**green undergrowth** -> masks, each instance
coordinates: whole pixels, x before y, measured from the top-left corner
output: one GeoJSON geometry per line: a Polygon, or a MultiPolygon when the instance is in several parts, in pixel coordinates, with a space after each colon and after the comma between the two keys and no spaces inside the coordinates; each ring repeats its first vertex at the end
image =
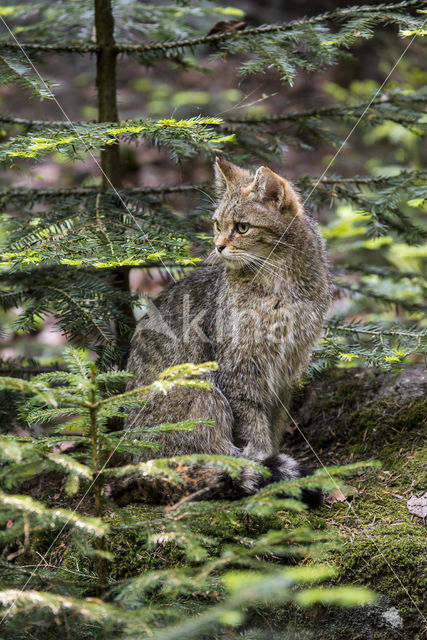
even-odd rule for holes
{"type": "MultiPolygon", "coordinates": [[[[360,625],[360,638],[383,640],[390,638],[417,638],[422,623],[418,609],[422,608],[425,575],[422,565],[425,554],[425,530],[420,520],[411,516],[407,508],[407,499],[425,486],[426,455],[421,444],[427,403],[421,396],[404,400],[392,397],[369,399],[377,391],[373,377],[355,385],[353,379],[338,387],[338,392],[325,397],[317,410],[328,417],[333,416],[333,432],[325,429],[310,432],[310,442],[317,451],[338,444],[339,458],[344,462],[366,459],[379,459],[382,469],[359,474],[348,481],[350,495],[346,501],[326,504],[319,509],[303,513],[281,512],[270,518],[245,515],[231,507],[225,509],[220,503],[212,505],[212,513],[195,519],[194,529],[209,536],[219,519],[228,536],[217,540],[208,552],[214,556],[225,543],[259,536],[270,528],[286,528],[291,530],[306,526],[337,535],[341,542],[326,558],[339,568],[335,584],[357,584],[369,586],[379,594],[378,605],[352,611],[353,623],[347,628],[348,618],[332,608],[313,607],[310,613],[288,606],[254,614],[255,625],[263,627],[262,616],[268,614],[278,627],[285,628],[291,617],[301,624],[300,638],[320,627],[324,638],[353,638],[352,634],[360,625]],[[384,616],[389,607],[397,609],[399,626],[393,628],[384,616]]],[[[141,548],[138,529],[118,530],[110,537],[110,547],[116,557],[110,571],[113,578],[120,579],[138,571],[169,566],[186,566],[182,550],[170,543],[151,552],[141,548]]],[[[154,508],[134,505],[123,510],[121,517],[135,522],[152,516],[154,508]]],[[[313,562],[308,551],[304,562],[313,562]]]]}
{"type": "MultiPolygon", "coordinates": [[[[421,563],[426,556],[425,531],[421,521],[408,512],[407,500],[425,486],[426,455],[421,446],[427,403],[421,396],[404,400],[388,396],[373,400],[362,383],[355,386],[354,381],[338,386],[336,394],[326,394],[307,409],[305,431],[314,449],[321,452],[332,451],[331,457],[322,452],[325,465],[333,464],[336,457],[341,462],[378,459],[382,469],[362,472],[348,480],[348,498],[343,501],[331,499],[317,510],[302,512],[280,511],[273,516],[264,517],[245,513],[232,503],[212,502],[209,511],[191,517],[191,529],[209,539],[205,546],[209,558],[216,558],[228,544],[240,543],[246,545],[271,529],[286,529],[292,531],[306,527],[332,535],[339,542],[327,551],[321,561],[335,564],[339,572],[332,584],[366,585],[380,596],[374,605],[353,609],[344,617],[341,610],[318,605],[304,610],[292,605],[258,607],[250,615],[246,630],[252,627],[266,631],[265,618],[274,630],[291,630],[295,639],[313,638],[326,640],[363,638],[375,640],[420,639],[422,621],[420,616],[425,588],[425,574],[421,563]],[[334,428],[319,428],[319,415],[334,428]],[[387,618],[388,610],[397,618],[394,628],[387,618]]],[[[154,546],[147,545],[147,528],[158,534],[162,507],[135,504],[115,512],[108,519],[111,529],[107,544],[114,558],[109,566],[109,580],[114,581],[126,579],[148,571],[186,567],[197,572],[198,561],[191,563],[181,547],[173,541],[161,542],[154,546]]],[[[82,568],[80,551],[70,544],[63,556],[61,568],[70,571],[82,568]]],[[[309,547],[300,549],[300,556],[281,559],[282,563],[317,563],[309,547]]],[[[221,590],[220,586],[204,594],[207,599],[218,599],[221,590]]],[[[371,395],[375,392],[374,379],[364,379],[371,395]]],[[[86,568],[90,574],[90,560],[86,568]]]]}
{"type": "MultiPolygon", "coordinates": [[[[160,515],[160,509],[153,506],[130,505],[112,516],[109,522],[113,529],[109,539],[110,550],[114,553],[114,561],[111,566],[111,579],[127,578],[146,570],[188,566],[183,549],[172,542],[166,542],[153,549],[145,547],[143,541],[146,537],[146,532],[140,524],[154,522],[160,515]],[[118,528],[130,526],[130,528],[118,528]]],[[[210,538],[205,547],[210,557],[217,557],[225,545],[257,538],[271,529],[280,529],[283,515],[260,517],[242,512],[220,502],[213,502],[207,513],[193,518],[191,529],[196,533],[210,538]],[[223,532],[221,536],[215,535],[215,531],[223,532]]],[[[154,526],[155,531],[160,529],[154,526]]]]}

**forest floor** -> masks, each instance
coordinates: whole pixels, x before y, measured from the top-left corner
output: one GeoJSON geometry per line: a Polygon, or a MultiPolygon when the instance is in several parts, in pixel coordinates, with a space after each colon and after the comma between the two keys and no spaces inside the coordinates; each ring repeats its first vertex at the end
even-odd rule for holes
{"type": "MultiPolygon", "coordinates": [[[[288,435],[289,452],[312,467],[340,465],[362,460],[379,460],[380,469],[369,469],[348,480],[349,491],[346,499],[338,494],[326,501],[323,507],[303,514],[278,513],[279,525],[290,529],[309,524],[313,529],[335,532],[342,544],[329,552],[327,559],[339,568],[335,584],[367,585],[379,595],[375,604],[347,610],[318,606],[303,610],[288,605],[253,614],[248,625],[263,629],[270,636],[276,628],[294,640],[316,638],[316,640],[414,640],[423,638],[423,600],[425,589],[426,533],[423,519],[409,513],[407,502],[412,496],[420,496],[426,488],[427,453],[422,444],[425,440],[427,375],[423,365],[415,365],[397,373],[380,373],[367,369],[341,369],[332,371],[297,394],[291,412],[295,421],[290,427],[288,435]]],[[[136,534],[126,534],[125,539],[117,540],[116,570],[118,577],[140,570],[148,562],[150,568],[158,566],[170,557],[142,557],[137,548],[136,534]]],[[[252,523],[234,520],[230,525],[236,537],[248,535],[252,523]]],[[[134,506],[127,509],[131,519],[147,517],[140,507],[134,506]]],[[[210,521],[199,525],[209,533],[210,521]]]]}
{"type": "MultiPolygon", "coordinates": [[[[243,629],[219,636],[228,640],[241,638],[240,632],[261,633],[263,637],[299,640],[419,640],[423,637],[423,599],[425,591],[425,566],[426,550],[425,521],[408,510],[408,500],[421,496],[426,487],[427,454],[423,444],[425,440],[427,373],[423,365],[412,365],[397,373],[382,373],[367,369],[344,369],[332,370],[297,393],[291,410],[293,421],[287,434],[288,452],[311,467],[341,465],[362,460],[378,460],[381,466],[360,472],[346,481],[346,496],[337,491],[328,496],[323,507],[302,513],[282,511],[269,521],[243,515],[222,502],[194,525],[198,532],[211,535],[217,518],[229,519],[222,530],[228,532],[227,540],[218,540],[218,548],[228,542],[259,535],[272,527],[291,530],[308,525],[314,530],[333,535],[338,543],[331,546],[322,560],[335,565],[338,571],[333,583],[369,586],[378,596],[374,604],[345,610],[321,605],[302,609],[290,604],[251,610],[243,629]]],[[[169,543],[152,551],[142,548],[139,530],[130,528],[117,531],[110,536],[109,547],[115,558],[110,567],[110,578],[114,580],[131,577],[148,570],[185,566],[182,551],[169,543]]],[[[138,505],[130,505],[112,517],[112,524],[149,522],[161,507],[138,505]]],[[[52,564],[73,571],[79,562],[75,553],[64,544],[56,556],[49,559],[52,564]]],[[[316,563],[308,552],[303,562],[316,563]]],[[[50,486],[51,503],[57,497],[50,486]]]]}
{"type": "Polygon", "coordinates": [[[336,531],[343,543],[340,549],[331,552],[330,557],[339,569],[338,583],[367,585],[380,595],[375,605],[349,611],[344,617],[338,610],[320,608],[312,611],[308,619],[301,611],[298,619],[307,631],[307,635],[294,636],[329,640],[360,639],[375,640],[424,638],[426,577],[426,533],[423,519],[410,513],[407,502],[414,496],[420,496],[426,489],[427,453],[425,447],[427,412],[427,377],[425,367],[418,365],[404,369],[401,373],[380,373],[365,369],[343,369],[332,371],[319,382],[314,382],[296,397],[292,413],[296,423],[289,438],[292,454],[314,466],[344,464],[362,460],[378,460],[382,467],[358,474],[347,482],[354,492],[345,501],[332,499],[321,508],[306,515],[307,520],[314,529],[328,528],[336,531]]]}

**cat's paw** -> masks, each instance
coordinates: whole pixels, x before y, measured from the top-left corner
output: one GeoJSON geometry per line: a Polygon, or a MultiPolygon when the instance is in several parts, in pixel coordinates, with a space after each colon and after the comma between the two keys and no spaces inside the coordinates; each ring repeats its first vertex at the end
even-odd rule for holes
{"type": "Polygon", "coordinates": [[[261,462],[267,457],[268,453],[259,449],[255,447],[251,444],[249,444],[241,451],[241,457],[257,462],[261,462]]]}
{"type": "Polygon", "coordinates": [[[242,450],[239,448],[230,443],[228,448],[224,455],[230,456],[233,457],[242,457],[243,455],[242,450]]]}

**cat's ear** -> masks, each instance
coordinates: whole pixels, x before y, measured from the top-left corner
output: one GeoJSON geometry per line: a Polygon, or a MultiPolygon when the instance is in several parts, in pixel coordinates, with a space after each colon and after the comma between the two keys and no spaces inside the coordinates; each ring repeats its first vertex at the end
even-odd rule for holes
{"type": "Polygon", "coordinates": [[[256,170],[254,181],[251,186],[251,190],[263,201],[272,201],[280,208],[284,205],[286,198],[286,183],[284,179],[279,176],[267,167],[263,166],[256,170]]]}
{"type": "Polygon", "coordinates": [[[215,164],[215,172],[216,188],[218,196],[222,196],[223,194],[229,187],[237,182],[241,173],[241,169],[232,163],[222,158],[217,157],[215,164]]]}

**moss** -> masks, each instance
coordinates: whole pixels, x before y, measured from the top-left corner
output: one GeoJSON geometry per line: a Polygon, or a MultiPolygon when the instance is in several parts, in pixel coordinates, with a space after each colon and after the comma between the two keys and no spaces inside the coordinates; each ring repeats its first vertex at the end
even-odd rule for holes
{"type": "MultiPolygon", "coordinates": [[[[186,566],[189,564],[182,547],[172,542],[161,543],[154,549],[147,546],[147,526],[153,533],[160,531],[158,524],[153,526],[151,523],[158,521],[163,512],[162,507],[147,505],[130,505],[112,516],[109,522],[113,531],[108,537],[109,550],[113,553],[114,559],[110,566],[110,578],[119,579],[133,576],[148,570],[186,566]]],[[[255,515],[245,514],[221,502],[212,502],[204,514],[193,515],[190,528],[193,532],[209,538],[205,545],[209,556],[213,557],[219,554],[225,544],[245,538],[256,538],[271,529],[283,527],[283,521],[280,515],[262,518],[255,515]],[[214,531],[220,531],[222,535],[215,535],[214,531]]]]}
{"type": "Polygon", "coordinates": [[[159,519],[163,508],[150,505],[130,505],[111,516],[109,523],[112,528],[112,532],[108,537],[108,547],[114,558],[110,566],[110,578],[115,580],[134,576],[145,571],[168,567],[182,566],[184,557],[181,549],[175,544],[169,542],[151,550],[146,546],[146,533],[147,527],[151,528],[151,523],[159,519]],[[143,525],[140,527],[132,528],[136,525],[143,525]],[[117,529],[122,526],[130,528],[117,529]]]}
{"type": "Polygon", "coordinates": [[[398,396],[385,397],[377,399],[374,392],[378,387],[379,383],[373,374],[364,376],[362,380],[356,381],[347,375],[343,380],[337,372],[329,375],[328,384],[320,390],[311,392],[314,396],[307,410],[302,412],[303,425],[312,445],[317,451],[325,450],[338,444],[345,454],[360,458],[384,454],[384,445],[393,445],[401,441],[406,451],[409,444],[422,443],[422,430],[426,420],[427,411],[427,399],[421,397],[404,400],[398,396]]]}
{"type": "MultiPolygon", "coordinates": [[[[344,545],[328,555],[338,568],[337,584],[360,584],[372,588],[380,597],[376,607],[356,609],[345,616],[330,609],[316,607],[311,611],[290,607],[274,611],[280,628],[292,630],[296,638],[310,637],[311,631],[324,640],[363,638],[379,640],[420,638],[422,634],[422,620],[419,612],[425,590],[425,531],[419,519],[411,519],[406,503],[411,495],[425,488],[427,455],[423,447],[427,402],[422,396],[403,400],[397,394],[376,398],[380,381],[374,374],[362,376],[357,382],[345,372],[333,372],[326,383],[310,395],[296,416],[306,436],[326,465],[366,459],[379,459],[382,469],[361,473],[349,481],[355,491],[351,501],[337,502],[305,516],[313,528],[326,528],[339,534],[344,545]],[[403,621],[403,628],[393,629],[382,615],[389,607],[395,607],[403,621]]],[[[302,517],[290,516],[290,527],[302,517]]],[[[307,455],[300,445],[299,455],[307,455]]]]}
{"type": "Polygon", "coordinates": [[[337,369],[328,371],[325,377],[325,381],[321,384],[312,383],[309,388],[308,397],[306,392],[302,394],[295,394],[291,414],[295,415],[299,407],[303,406],[302,419],[304,426],[310,430],[310,424],[315,426],[311,434],[311,442],[318,449],[327,448],[336,438],[336,426],[339,425],[339,432],[350,432],[349,423],[355,412],[366,403],[368,397],[374,397],[380,383],[376,380],[375,374],[365,374],[362,380],[355,383],[353,375],[349,376],[347,371],[337,369]]]}
{"type": "Polygon", "coordinates": [[[411,399],[400,403],[393,399],[383,399],[381,400],[368,402],[364,407],[352,415],[349,424],[352,436],[352,440],[355,444],[354,450],[360,457],[375,454],[385,458],[385,454],[395,455],[395,444],[401,444],[406,451],[418,443],[422,443],[423,434],[422,427],[425,422],[427,413],[427,399],[411,399]]]}
{"type": "Polygon", "coordinates": [[[409,527],[403,526],[399,531],[390,536],[389,528],[380,527],[375,531],[375,535],[368,538],[362,534],[347,547],[344,553],[337,554],[334,558],[339,568],[341,581],[368,585],[378,593],[386,595],[391,604],[397,608],[407,627],[414,630],[419,629],[421,621],[417,610],[422,608],[426,585],[426,576],[422,566],[426,551],[425,537],[424,532],[416,533],[409,527]]]}
{"type": "Polygon", "coordinates": [[[393,628],[386,619],[387,613],[393,610],[387,598],[380,597],[373,605],[352,608],[344,611],[337,607],[317,605],[305,610],[290,603],[281,609],[265,609],[261,612],[254,611],[250,618],[250,628],[265,631],[260,637],[275,640],[281,640],[287,638],[295,640],[421,640],[422,636],[399,627],[393,628]]]}
{"type": "Polygon", "coordinates": [[[340,529],[345,545],[342,550],[331,555],[338,568],[340,582],[367,585],[379,594],[384,594],[392,606],[396,607],[405,624],[405,628],[409,638],[415,637],[416,631],[420,629],[421,620],[419,610],[422,606],[426,583],[425,567],[426,549],[425,529],[417,518],[412,520],[407,508],[407,499],[422,482],[423,468],[419,463],[425,452],[416,451],[407,458],[402,448],[395,447],[394,454],[387,450],[382,471],[359,477],[354,483],[357,492],[350,507],[345,503],[334,505],[332,516],[335,525],[340,529]],[[406,471],[400,468],[406,459],[406,471]]]}

